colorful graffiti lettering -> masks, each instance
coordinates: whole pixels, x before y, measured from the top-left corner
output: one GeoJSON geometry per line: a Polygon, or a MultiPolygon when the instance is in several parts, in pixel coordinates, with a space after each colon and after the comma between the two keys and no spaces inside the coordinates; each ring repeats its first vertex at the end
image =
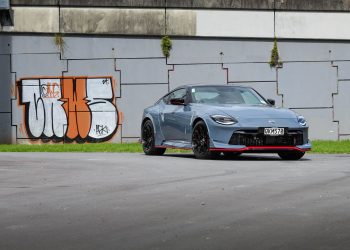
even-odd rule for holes
{"type": "Polygon", "coordinates": [[[105,141],[109,140],[116,133],[118,126],[118,111],[115,104],[114,91],[114,86],[112,77],[98,77],[94,78],[82,77],[51,77],[49,78],[35,78],[22,79],[17,82],[19,97],[19,104],[24,105],[25,123],[26,131],[30,139],[57,140],[74,141],[83,142],[88,141],[92,142],[105,141]]]}

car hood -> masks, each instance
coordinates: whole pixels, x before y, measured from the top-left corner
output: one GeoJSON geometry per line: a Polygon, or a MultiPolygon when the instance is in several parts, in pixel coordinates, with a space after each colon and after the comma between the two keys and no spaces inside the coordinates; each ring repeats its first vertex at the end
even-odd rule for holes
{"type": "Polygon", "coordinates": [[[294,119],[297,117],[296,113],[288,109],[272,107],[271,106],[249,105],[201,105],[206,109],[206,113],[210,115],[215,114],[220,114],[224,113],[237,119],[237,120],[254,118],[255,119],[260,119],[258,118],[267,119],[294,119]]]}
{"type": "Polygon", "coordinates": [[[298,127],[300,126],[297,120],[297,114],[290,110],[282,108],[278,108],[269,106],[247,105],[220,105],[215,106],[211,105],[202,105],[208,115],[221,114],[225,114],[233,117],[238,120],[239,126],[246,127],[269,127],[273,126],[280,127],[298,127]]]}

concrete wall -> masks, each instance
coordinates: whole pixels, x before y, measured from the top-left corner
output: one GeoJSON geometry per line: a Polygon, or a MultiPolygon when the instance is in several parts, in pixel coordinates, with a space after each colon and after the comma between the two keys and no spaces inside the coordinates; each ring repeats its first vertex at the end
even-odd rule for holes
{"type": "Polygon", "coordinates": [[[141,7],[152,8],[174,8],[211,9],[215,8],[220,9],[234,9],[275,10],[273,9],[282,10],[313,11],[350,11],[350,0],[309,0],[305,1],[297,0],[223,0],[135,0],[98,0],[100,1],[92,0],[11,0],[11,4],[14,6],[22,5],[33,6],[58,6],[91,7],[130,7],[137,8],[141,7]]]}
{"type": "Polygon", "coordinates": [[[315,139],[348,139],[350,135],[350,119],[348,94],[350,90],[349,76],[350,42],[327,42],[283,40],[279,42],[280,53],[283,60],[283,68],[270,68],[268,63],[273,40],[231,39],[179,38],[173,39],[173,47],[170,58],[164,59],[160,47],[160,38],[126,37],[65,36],[65,49],[63,53],[57,48],[52,35],[19,35],[1,34],[0,38],[1,88],[1,110],[0,137],[1,143],[32,143],[74,141],[106,141],[115,142],[136,141],[140,135],[139,127],[143,108],[152,104],[165,93],[178,86],[189,83],[240,84],[254,87],[266,97],[275,98],[278,106],[288,107],[305,116],[310,124],[310,138],[315,139]],[[101,98],[103,103],[95,109],[86,110],[84,98],[91,101],[101,98]],[[94,131],[87,131],[79,120],[88,121],[94,131]],[[72,115],[76,121],[72,122],[62,111],[72,115]],[[30,100],[35,93],[43,99],[30,100]],[[41,119],[46,119],[45,124],[51,124],[48,129],[41,119]],[[76,85],[76,90],[70,90],[72,85],[76,85]],[[113,87],[107,84],[105,83],[114,83],[113,87]],[[27,99],[25,93],[31,93],[27,99]],[[87,110],[90,115],[84,116],[87,110]],[[30,112],[30,106],[35,104],[30,112]],[[72,78],[76,79],[67,83],[72,78]]]}
{"type": "Polygon", "coordinates": [[[307,1],[293,0],[189,0],[99,0],[12,0],[11,5],[14,15],[14,25],[0,27],[0,119],[0,143],[85,142],[108,141],[112,142],[133,141],[139,139],[139,127],[142,110],[171,89],[183,84],[194,83],[240,84],[254,87],[264,95],[276,99],[277,105],[294,109],[308,119],[310,126],[310,138],[315,139],[350,139],[349,97],[350,83],[348,72],[350,57],[350,33],[347,25],[350,21],[350,0],[311,0],[307,1]],[[274,37],[278,38],[278,45],[283,66],[270,69],[269,62],[274,37]],[[160,37],[166,34],[171,36],[174,45],[169,59],[164,58],[160,48],[160,37]],[[59,48],[54,41],[63,37],[63,42],[59,48]]]}
{"type": "Polygon", "coordinates": [[[135,35],[158,36],[166,34],[172,36],[246,38],[271,38],[275,37],[295,39],[350,40],[350,32],[348,26],[350,19],[350,12],[315,12],[256,10],[226,10],[190,9],[139,8],[96,8],[45,6],[13,6],[14,26],[8,26],[0,27],[0,31],[9,32],[48,33],[84,34],[135,35]]]}

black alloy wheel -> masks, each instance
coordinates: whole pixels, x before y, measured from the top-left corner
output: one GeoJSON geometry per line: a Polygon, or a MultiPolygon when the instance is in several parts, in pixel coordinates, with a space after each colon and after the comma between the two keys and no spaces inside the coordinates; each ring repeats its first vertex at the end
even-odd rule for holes
{"type": "Polygon", "coordinates": [[[162,155],[167,150],[164,148],[157,148],[155,147],[154,128],[151,120],[146,120],[148,121],[145,121],[142,127],[142,144],[143,150],[146,155],[162,155]]]}
{"type": "Polygon", "coordinates": [[[294,151],[290,152],[281,152],[277,154],[284,160],[298,160],[302,158],[304,156],[305,152],[294,151]]]}
{"type": "Polygon", "coordinates": [[[216,152],[210,151],[210,140],[208,132],[206,125],[203,121],[200,121],[195,124],[192,135],[192,146],[193,152],[196,158],[201,159],[209,159],[218,157],[220,154],[220,152],[216,152]]]}

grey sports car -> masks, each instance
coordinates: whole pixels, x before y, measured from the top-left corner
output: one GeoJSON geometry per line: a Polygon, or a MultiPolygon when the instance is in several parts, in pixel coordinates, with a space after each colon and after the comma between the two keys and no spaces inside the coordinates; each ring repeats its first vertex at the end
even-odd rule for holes
{"type": "Polygon", "coordinates": [[[308,125],[303,117],[288,109],[274,107],[275,101],[271,99],[266,99],[256,91],[249,87],[226,85],[187,85],[175,89],[164,96],[152,106],[145,109],[143,115],[141,129],[141,139],[145,155],[162,155],[167,148],[192,149],[196,158],[205,159],[218,157],[222,153],[227,156],[235,157],[242,153],[277,153],[282,159],[295,160],[302,158],[306,151],[311,150],[311,144],[308,138],[308,125]]]}

